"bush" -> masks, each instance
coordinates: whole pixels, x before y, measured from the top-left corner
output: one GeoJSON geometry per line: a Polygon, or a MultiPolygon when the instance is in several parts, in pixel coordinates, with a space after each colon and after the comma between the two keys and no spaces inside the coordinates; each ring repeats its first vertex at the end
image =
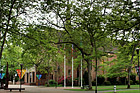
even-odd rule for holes
{"type": "Polygon", "coordinates": [[[20,79],[18,77],[15,77],[15,82],[16,82],[20,79]]]}
{"type": "Polygon", "coordinates": [[[130,79],[130,84],[133,85],[135,83],[131,80],[130,79]]]}
{"type": "Polygon", "coordinates": [[[53,80],[49,80],[49,84],[51,85],[52,84],[56,84],[57,82],[53,80]]]}
{"type": "Polygon", "coordinates": [[[116,85],[117,83],[117,77],[111,77],[113,78],[108,77],[107,80],[108,82],[109,80],[112,85],[116,85]]]}
{"type": "MultiPolygon", "coordinates": [[[[104,82],[105,81],[105,77],[102,75],[97,76],[97,83],[98,83],[98,85],[103,85],[104,82]]],[[[92,81],[93,84],[92,85],[95,85],[96,84],[96,79],[94,81],[92,81]],[[95,84],[94,83],[95,83],[95,84]]]]}
{"type": "Polygon", "coordinates": [[[61,84],[57,85],[60,87],[63,87],[63,85],[61,84]]]}
{"type": "Polygon", "coordinates": [[[111,85],[110,81],[106,81],[105,80],[104,85],[111,85]]]}
{"type": "Polygon", "coordinates": [[[104,83],[105,79],[105,77],[101,75],[100,74],[97,78],[98,85],[102,85],[104,83]]]}
{"type": "Polygon", "coordinates": [[[55,84],[49,84],[49,86],[46,84],[45,85],[46,87],[55,87],[57,85],[55,84]]]}
{"type": "MultiPolygon", "coordinates": [[[[68,78],[66,79],[66,83],[68,86],[71,86],[72,85],[72,79],[71,78],[68,78]]],[[[64,81],[63,81],[64,82],[64,81]]],[[[64,83],[63,83],[64,84],[64,83]]]]}
{"type": "Polygon", "coordinates": [[[46,81],[45,83],[45,86],[48,87],[55,87],[57,83],[55,80],[49,80],[49,86],[46,81]]]}
{"type": "Polygon", "coordinates": [[[74,80],[74,86],[78,86],[78,80],[74,80]]]}
{"type": "Polygon", "coordinates": [[[92,86],[96,86],[96,81],[92,81],[92,86]]]}
{"type": "Polygon", "coordinates": [[[133,82],[132,84],[135,84],[136,82],[136,75],[135,74],[131,74],[130,76],[130,80],[134,81],[133,82]]]}
{"type": "Polygon", "coordinates": [[[116,81],[116,85],[121,85],[122,83],[120,81],[116,81]]]}
{"type": "Polygon", "coordinates": [[[135,84],[139,84],[139,80],[136,80],[135,84]]]}
{"type": "Polygon", "coordinates": [[[126,77],[120,77],[119,79],[120,85],[125,85],[126,83],[126,77]]]}
{"type": "Polygon", "coordinates": [[[125,85],[121,83],[123,82],[120,81],[117,81],[117,84],[115,85],[125,85]]]}
{"type": "Polygon", "coordinates": [[[49,87],[48,84],[45,84],[46,87],[49,87]]]}
{"type": "Polygon", "coordinates": [[[48,84],[46,84],[44,85],[47,87],[54,87],[58,86],[56,87],[62,87],[64,85],[60,84],[59,85],[53,84],[49,84],[50,85],[48,86],[48,84]]]}
{"type": "MultiPolygon", "coordinates": [[[[68,77],[66,80],[66,84],[67,86],[71,86],[72,85],[72,81],[71,77],[68,77]]],[[[65,85],[64,84],[64,80],[62,80],[59,84],[65,85]]]]}
{"type": "Polygon", "coordinates": [[[84,85],[88,85],[89,84],[88,77],[88,73],[89,72],[85,71],[83,76],[84,82],[83,81],[84,85]]]}

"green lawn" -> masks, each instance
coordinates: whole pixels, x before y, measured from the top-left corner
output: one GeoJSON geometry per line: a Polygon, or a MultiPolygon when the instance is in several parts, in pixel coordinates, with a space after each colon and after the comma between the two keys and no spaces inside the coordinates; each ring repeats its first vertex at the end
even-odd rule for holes
{"type": "MultiPolygon", "coordinates": [[[[98,86],[98,91],[112,90],[113,91],[114,90],[114,86],[112,85],[111,86],[98,86]]],[[[116,85],[116,88],[117,90],[123,90],[123,89],[127,89],[127,85],[116,85]]],[[[65,89],[65,90],[71,90],[71,91],[89,91],[87,89],[65,89]]],[[[138,89],[139,88],[139,85],[131,85],[131,89],[138,89]]],[[[93,90],[92,91],[94,91],[95,88],[95,86],[92,87],[93,90]]],[[[121,92],[121,93],[124,93],[124,92],[121,92]]],[[[133,93],[135,93],[134,91],[133,93]]],[[[140,93],[138,92],[138,93],[140,93]]],[[[130,91],[130,90],[129,91],[130,91]]],[[[137,90],[136,90],[137,91],[137,90]]],[[[118,93],[118,92],[117,93],[118,93]]],[[[137,93],[137,92],[136,92],[137,93]]]]}
{"type": "MultiPolygon", "coordinates": [[[[117,91],[117,93],[140,93],[140,90],[126,90],[124,91],[117,91]]],[[[107,93],[114,93],[112,92],[104,92],[107,93]]]]}
{"type": "MultiPolygon", "coordinates": [[[[65,90],[76,91],[90,91],[86,89],[63,89],[65,90]]],[[[89,90],[91,91],[93,91],[93,90],[89,90]]]]}
{"type": "MultiPolygon", "coordinates": [[[[110,90],[114,89],[114,85],[110,85],[112,86],[98,86],[98,90],[100,91],[105,90],[110,90]]],[[[118,90],[123,89],[127,89],[127,85],[116,85],[116,89],[118,90]]],[[[139,87],[139,85],[131,85],[131,89],[138,89],[139,87]]],[[[95,89],[95,86],[91,87],[94,89],[95,89]]]]}

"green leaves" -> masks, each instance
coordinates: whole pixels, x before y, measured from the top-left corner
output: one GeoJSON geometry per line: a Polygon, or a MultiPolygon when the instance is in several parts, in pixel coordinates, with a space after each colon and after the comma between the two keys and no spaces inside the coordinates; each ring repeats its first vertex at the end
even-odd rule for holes
{"type": "Polygon", "coordinates": [[[6,66],[7,61],[8,63],[9,67],[8,65],[9,68],[8,68],[11,74],[12,72],[12,75],[14,75],[16,71],[16,69],[19,69],[20,68],[20,64],[23,63],[22,57],[21,56],[22,52],[22,48],[18,46],[14,45],[9,45],[11,46],[7,45],[9,46],[5,47],[5,51],[4,49],[3,54],[2,61],[1,59],[2,64],[6,66]]]}

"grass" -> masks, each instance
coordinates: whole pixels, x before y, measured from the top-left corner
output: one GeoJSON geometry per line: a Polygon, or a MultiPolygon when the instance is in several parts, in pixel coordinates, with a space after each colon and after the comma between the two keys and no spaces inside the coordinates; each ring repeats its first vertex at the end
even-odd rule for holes
{"type": "MultiPolygon", "coordinates": [[[[113,90],[114,89],[114,85],[110,85],[112,86],[98,86],[98,90],[102,91],[105,90],[113,90]]],[[[116,85],[116,89],[118,90],[123,89],[127,89],[127,85],[116,85]]],[[[138,89],[139,87],[139,85],[131,85],[131,89],[138,89]]],[[[95,86],[91,87],[94,89],[95,89],[95,86]]]]}
{"type": "Polygon", "coordinates": [[[81,89],[63,89],[65,90],[76,91],[93,91],[93,90],[81,89]]]}
{"type": "MultiPolygon", "coordinates": [[[[126,90],[124,91],[117,91],[117,93],[140,93],[140,90],[126,90]]],[[[107,93],[113,93],[113,91],[111,92],[104,92],[107,93]]]]}
{"type": "MultiPolygon", "coordinates": [[[[114,86],[112,85],[110,86],[98,86],[98,91],[102,91],[111,90],[113,91],[114,90],[114,86]]],[[[127,85],[116,85],[116,89],[118,90],[122,90],[127,89],[127,85]]],[[[88,91],[90,90],[84,89],[66,89],[64,90],[77,91],[88,91]]],[[[139,88],[139,85],[131,85],[131,89],[137,89],[139,88]]],[[[95,87],[94,85],[92,88],[92,89],[94,89],[89,91],[94,91],[95,87]]],[[[135,93],[140,93],[138,92],[132,92],[135,93]]],[[[119,93],[123,93],[125,92],[121,92],[119,93]]],[[[131,90],[133,91],[135,90],[131,90]]],[[[130,90],[129,89],[129,91],[130,91],[130,90]]],[[[136,90],[136,91],[137,91],[138,90],[136,90]]],[[[111,92],[110,91],[110,93],[111,93],[111,92]]],[[[117,93],[118,93],[118,92],[117,91],[117,93]]]]}

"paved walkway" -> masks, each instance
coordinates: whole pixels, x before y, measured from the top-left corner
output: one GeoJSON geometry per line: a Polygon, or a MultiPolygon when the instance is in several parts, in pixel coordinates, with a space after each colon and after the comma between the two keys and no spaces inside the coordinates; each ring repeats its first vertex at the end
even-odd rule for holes
{"type": "MultiPolygon", "coordinates": [[[[58,88],[52,87],[48,87],[38,86],[40,87],[36,86],[22,85],[23,86],[21,87],[26,89],[20,92],[25,93],[94,93],[94,91],[75,91],[63,90],[66,89],[80,89],[80,87],[75,87],[73,88],[69,87],[63,88],[65,87],[56,87],[58,88]]],[[[14,90],[11,92],[8,90],[6,90],[0,89],[0,93],[19,93],[19,91],[18,90],[14,90]]],[[[21,86],[17,85],[10,85],[7,87],[12,88],[18,88],[21,86]]],[[[105,93],[103,92],[97,92],[100,93],[105,93]]]]}
{"type": "MultiPolygon", "coordinates": [[[[69,87],[63,88],[65,87],[58,87],[56,88],[52,87],[48,87],[38,86],[40,87],[36,86],[22,85],[23,86],[21,87],[26,89],[21,92],[24,93],[96,93],[93,91],[75,91],[63,90],[66,89],[81,89],[79,87],[75,87],[73,88],[69,87]]],[[[8,90],[6,90],[0,89],[0,93],[20,93],[18,90],[14,90],[11,92],[8,90]]],[[[12,88],[18,88],[21,86],[17,85],[10,85],[7,87],[12,88]]],[[[98,93],[102,93],[109,92],[109,91],[98,91],[98,93]]],[[[114,92],[112,91],[114,90],[110,91],[111,92],[114,92]]]]}

